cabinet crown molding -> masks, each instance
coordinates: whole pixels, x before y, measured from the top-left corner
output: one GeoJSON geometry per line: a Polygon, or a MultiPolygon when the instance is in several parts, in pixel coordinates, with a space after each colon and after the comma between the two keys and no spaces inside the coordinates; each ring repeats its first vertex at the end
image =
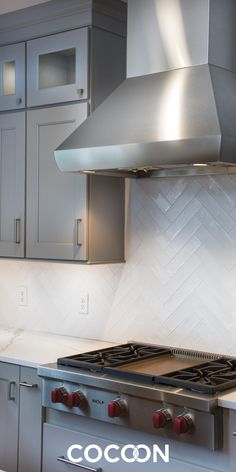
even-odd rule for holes
{"type": "Polygon", "coordinates": [[[52,0],[45,3],[0,15],[0,46],[28,40],[56,33],[86,26],[94,26],[102,28],[122,36],[126,36],[126,26],[127,8],[126,4],[119,0],[52,0]]]}

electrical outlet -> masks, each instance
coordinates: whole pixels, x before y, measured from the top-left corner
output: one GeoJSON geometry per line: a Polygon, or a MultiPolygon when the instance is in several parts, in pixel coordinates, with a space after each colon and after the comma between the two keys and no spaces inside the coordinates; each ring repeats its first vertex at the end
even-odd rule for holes
{"type": "Polygon", "coordinates": [[[79,295],[79,314],[84,314],[84,315],[88,314],[89,308],[89,294],[86,292],[81,292],[79,295]]]}
{"type": "Polygon", "coordinates": [[[17,292],[17,298],[18,306],[28,306],[28,294],[27,287],[25,286],[19,286],[17,292]]]}

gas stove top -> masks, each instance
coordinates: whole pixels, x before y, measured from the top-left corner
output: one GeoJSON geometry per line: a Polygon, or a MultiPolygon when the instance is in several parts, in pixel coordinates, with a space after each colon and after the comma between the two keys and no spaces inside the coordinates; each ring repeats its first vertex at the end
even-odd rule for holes
{"type": "Polygon", "coordinates": [[[38,367],[38,374],[43,378],[43,406],[61,413],[68,413],[106,423],[113,427],[117,425],[168,438],[192,444],[196,444],[213,449],[222,448],[222,409],[218,407],[218,393],[236,386],[236,359],[215,354],[133,342],[101,350],[82,353],[58,359],[57,363],[38,367]]]}
{"type": "Polygon", "coordinates": [[[214,354],[168,348],[162,346],[148,345],[136,343],[129,343],[106,349],[99,350],[58,359],[58,365],[63,365],[98,373],[107,374],[112,376],[153,385],[161,384],[184,388],[190,390],[212,395],[216,393],[236,386],[236,359],[228,358],[214,354]]]}

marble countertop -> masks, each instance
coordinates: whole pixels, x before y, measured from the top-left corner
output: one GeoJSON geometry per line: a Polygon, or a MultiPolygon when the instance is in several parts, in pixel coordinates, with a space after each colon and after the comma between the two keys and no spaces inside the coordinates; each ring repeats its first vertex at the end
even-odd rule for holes
{"type": "Polygon", "coordinates": [[[106,342],[81,338],[56,335],[44,333],[20,330],[0,329],[0,361],[17,364],[30,367],[36,367],[41,364],[45,364],[55,362],[58,357],[67,356],[96,349],[109,347],[115,344],[106,342]]]}
{"type": "Polygon", "coordinates": [[[218,405],[224,408],[233,409],[235,410],[236,408],[236,389],[235,389],[230,392],[225,394],[220,395],[218,398],[218,405]]]}

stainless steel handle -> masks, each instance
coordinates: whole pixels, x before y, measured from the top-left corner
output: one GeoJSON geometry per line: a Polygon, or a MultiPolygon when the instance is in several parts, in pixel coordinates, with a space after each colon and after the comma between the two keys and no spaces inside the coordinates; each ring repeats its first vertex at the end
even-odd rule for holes
{"type": "Polygon", "coordinates": [[[82,219],[77,219],[76,222],[76,245],[78,246],[82,246],[82,242],[81,227],[82,219]]]}
{"type": "Polygon", "coordinates": [[[83,470],[86,470],[90,472],[102,472],[102,469],[100,468],[95,469],[85,465],[81,464],[74,463],[64,458],[66,457],[62,456],[57,458],[57,461],[65,463],[79,468],[83,470]]]}
{"type": "Polygon", "coordinates": [[[236,436],[236,431],[234,431],[233,434],[233,436],[236,436]]]}
{"type": "Polygon", "coordinates": [[[10,383],[9,381],[8,390],[8,400],[11,401],[15,401],[15,396],[13,392],[14,387],[15,389],[16,382],[12,381],[10,383]]]}
{"type": "Polygon", "coordinates": [[[20,244],[21,242],[21,219],[16,219],[15,222],[15,242],[16,244],[20,244]]]}
{"type": "Polygon", "coordinates": [[[19,385],[20,386],[28,388],[38,388],[38,384],[30,384],[26,382],[20,382],[19,385]]]}

